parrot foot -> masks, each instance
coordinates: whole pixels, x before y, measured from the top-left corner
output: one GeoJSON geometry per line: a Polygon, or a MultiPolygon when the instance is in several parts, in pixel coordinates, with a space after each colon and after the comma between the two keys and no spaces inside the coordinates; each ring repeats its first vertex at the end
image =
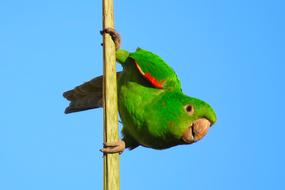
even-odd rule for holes
{"type": "Polygon", "coordinates": [[[115,44],[115,47],[117,51],[120,47],[121,43],[121,38],[119,33],[117,32],[112,28],[104,28],[106,29],[102,29],[104,30],[99,32],[103,35],[104,33],[108,33],[111,37],[115,44]]]}
{"type": "Polygon", "coordinates": [[[121,153],[125,150],[125,142],[122,140],[120,140],[116,142],[105,142],[104,144],[104,148],[99,151],[103,152],[105,154],[121,153]]]}

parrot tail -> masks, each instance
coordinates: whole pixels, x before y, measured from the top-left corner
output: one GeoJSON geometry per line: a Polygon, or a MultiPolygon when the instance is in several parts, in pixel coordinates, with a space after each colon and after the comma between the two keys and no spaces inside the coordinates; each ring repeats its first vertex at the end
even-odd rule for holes
{"type": "MultiPolygon", "coordinates": [[[[74,89],[64,92],[63,95],[66,99],[70,101],[70,102],[69,106],[65,109],[65,114],[76,112],[92,109],[96,108],[103,107],[103,76],[99,76],[74,88],[74,89]]],[[[117,72],[117,77],[118,79],[121,73],[122,72],[117,72]]]]}
{"type": "Polygon", "coordinates": [[[67,114],[69,113],[82,111],[95,108],[102,107],[102,99],[103,95],[102,94],[103,90],[102,88],[103,82],[103,78],[104,77],[100,76],[89,81],[82,84],[82,85],[78,86],[71,90],[64,92],[63,95],[66,99],[70,101],[70,102],[69,106],[65,109],[65,113],[67,114]]]}

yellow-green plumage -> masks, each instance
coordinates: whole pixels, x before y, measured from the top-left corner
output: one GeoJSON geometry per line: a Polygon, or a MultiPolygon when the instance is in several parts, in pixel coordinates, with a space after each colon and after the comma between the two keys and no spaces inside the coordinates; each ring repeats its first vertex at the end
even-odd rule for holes
{"type": "MultiPolygon", "coordinates": [[[[172,68],[167,65],[160,57],[148,51],[140,49],[133,53],[129,53],[124,50],[117,50],[117,60],[123,65],[123,71],[118,74],[118,99],[119,111],[123,126],[123,138],[128,148],[132,149],[140,145],[156,149],[162,149],[171,147],[176,145],[192,143],[200,139],[199,129],[201,124],[200,119],[209,121],[211,125],[215,123],[216,119],[215,113],[209,104],[201,100],[184,95],[181,89],[181,84],[172,68]]],[[[102,92],[97,92],[102,90],[102,78],[98,77],[70,91],[65,92],[64,96],[71,101],[70,105],[66,110],[67,113],[100,107],[102,99],[102,92]]]]}

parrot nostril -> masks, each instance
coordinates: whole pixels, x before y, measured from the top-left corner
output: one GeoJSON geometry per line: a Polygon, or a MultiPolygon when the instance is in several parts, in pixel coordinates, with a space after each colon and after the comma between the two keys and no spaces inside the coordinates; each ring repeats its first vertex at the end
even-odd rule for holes
{"type": "Polygon", "coordinates": [[[194,113],[194,109],[192,105],[187,105],[186,104],[185,109],[188,113],[190,115],[192,115],[194,113]]]}

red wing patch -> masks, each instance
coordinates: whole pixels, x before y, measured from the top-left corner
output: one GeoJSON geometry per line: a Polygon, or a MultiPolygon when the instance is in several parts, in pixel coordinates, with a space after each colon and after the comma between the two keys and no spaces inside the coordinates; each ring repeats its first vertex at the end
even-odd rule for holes
{"type": "Polygon", "coordinates": [[[157,88],[158,88],[162,89],[163,87],[164,82],[165,84],[165,80],[159,81],[150,74],[152,73],[146,72],[148,73],[144,73],[139,65],[135,62],[136,67],[142,76],[151,83],[151,85],[157,88]]]}

